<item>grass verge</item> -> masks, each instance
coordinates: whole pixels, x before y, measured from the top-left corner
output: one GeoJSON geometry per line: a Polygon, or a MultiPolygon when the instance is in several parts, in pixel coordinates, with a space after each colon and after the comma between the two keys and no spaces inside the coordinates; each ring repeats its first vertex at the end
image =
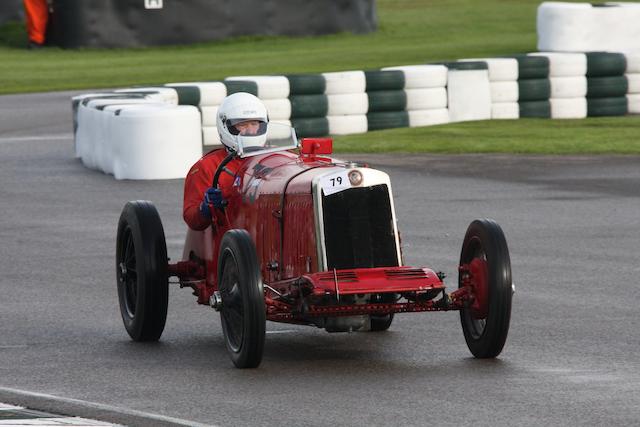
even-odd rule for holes
{"type": "Polygon", "coordinates": [[[592,118],[580,120],[559,120],[537,119],[499,120],[458,123],[429,127],[393,129],[371,132],[364,134],[334,137],[334,151],[344,153],[419,152],[442,153],[506,153],[567,155],[572,154],[640,154],[640,116],[592,118]]]}
{"type": "Polygon", "coordinates": [[[26,50],[26,34],[22,25],[14,23],[0,27],[0,93],[38,92],[56,90],[99,88],[165,83],[175,81],[218,80],[228,76],[254,74],[314,73],[329,71],[378,68],[385,66],[430,62],[476,56],[499,55],[536,50],[535,18],[538,0],[485,0],[481,4],[475,0],[377,0],[378,30],[367,35],[341,34],[316,37],[246,37],[193,45],[130,49],[86,49],[70,50],[48,48],[31,51],[26,50]]]}

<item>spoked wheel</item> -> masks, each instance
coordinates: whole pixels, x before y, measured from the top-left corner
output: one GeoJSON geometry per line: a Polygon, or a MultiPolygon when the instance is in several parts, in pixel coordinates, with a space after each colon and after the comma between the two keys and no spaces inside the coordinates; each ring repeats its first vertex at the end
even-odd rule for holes
{"type": "Polygon", "coordinates": [[[234,229],[226,232],[221,241],[218,264],[218,282],[220,295],[222,300],[221,315],[221,321],[227,349],[230,356],[235,366],[239,368],[254,368],[259,366],[262,358],[265,338],[266,314],[263,286],[254,243],[248,233],[244,230],[234,229]]]}
{"type": "Polygon", "coordinates": [[[509,252],[503,232],[497,223],[488,219],[474,220],[468,228],[463,243],[460,259],[459,287],[468,289],[472,297],[469,303],[460,313],[462,328],[468,347],[473,355],[478,358],[493,358],[500,354],[506,341],[509,328],[513,290],[509,252]]]}
{"type": "Polygon", "coordinates": [[[121,315],[126,329],[131,338],[136,341],[158,341],[163,331],[167,315],[168,297],[167,252],[164,232],[158,212],[151,202],[143,201],[134,201],[126,203],[121,214],[118,226],[116,250],[116,264],[117,286],[121,315]]]}

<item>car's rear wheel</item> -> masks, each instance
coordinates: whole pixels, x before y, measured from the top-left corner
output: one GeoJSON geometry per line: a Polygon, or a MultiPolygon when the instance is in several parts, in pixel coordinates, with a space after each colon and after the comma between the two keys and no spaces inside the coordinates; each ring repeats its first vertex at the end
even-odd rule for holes
{"type": "Polygon", "coordinates": [[[370,315],[370,324],[371,322],[370,330],[373,332],[385,331],[388,330],[392,323],[394,317],[393,313],[385,315],[370,315]]]}
{"type": "Polygon", "coordinates": [[[168,302],[168,276],[167,271],[168,259],[164,232],[159,215],[154,205],[147,201],[132,201],[125,205],[121,214],[118,225],[116,249],[116,267],[117,285],[120,309],[125,328],[133,341],[155,341],[159,339],[165,326],[168,302]]]}
{"type": "MultiPolygon", "coordinates": [[[[370,315],[370,331],[375,332],[385,331],[389,329],[393,321],[394,315],[393,313],[382,315],[370,315]]],[[[399,297],[397,294],[380,294],[375,296],[372,300],[373,303],[392,303],[396,302],[399,297]]]]}
{"type": "Polygon", "coordinates": [[[460,260],[459,288],[468,287],[473,297],[468,305],[460,313],[462,328],[469,349],[476,358],[492,358],[500,354],[505,343],[509,328],[513,290],[509,252],[503,232],[497,223],[488,219],[474,220],[468,228],[463,243],[460,260]]]}
{"type": "Polygon", "coordinates": [[[220,311],[222,327],[228,352],[235,366],[239,368],[253,368],[258,367],[262,359],[265,338],[266,314],[263,286],[254,243],[248,233],[244,230],[233,229],[226,232],[221,241],[218,263],[218,283],[222,304],[220,311]]]}

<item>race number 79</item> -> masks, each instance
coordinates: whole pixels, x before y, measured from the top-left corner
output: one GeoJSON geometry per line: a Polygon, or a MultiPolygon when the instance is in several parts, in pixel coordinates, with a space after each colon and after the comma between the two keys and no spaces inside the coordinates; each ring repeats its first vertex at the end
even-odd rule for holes
{"type": "Polygon", "coordinates": [[[351,188],[351,184],[348,177],[348,170],[341,170],[322,177],[320,181],[320,185],[325,195],[330,195],[342,191],[346,189],[351,188]]]}
{"type": "Polygon", "coordinates": [[[330,177],[330,181],[333,188],[334,187],[337,185],[339,186],[341,185],[343,180],[341,176],[337,176],[339,177],[331,178],[330,177]]]}

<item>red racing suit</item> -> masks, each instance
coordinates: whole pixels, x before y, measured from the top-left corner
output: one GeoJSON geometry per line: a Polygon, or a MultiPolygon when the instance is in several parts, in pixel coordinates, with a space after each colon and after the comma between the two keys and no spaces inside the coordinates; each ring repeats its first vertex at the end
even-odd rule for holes
{"type": "MultiPolygon", "coordinates": [[[[185,180],[184,188],[183,219],[191,229],[200,231],[205,229],[212,224],[212,219],[203,216],[200,212],[200,205],[204,199],[204,195],[207,189],[211,187],[216,170],[229,153],[224,149],[217,149],[205,155],[192,166],[185,180]]],[[[219,177],[218,187],[222,192],[223,198],[227,199],[229,198],[235,175],[242,163],[242,160],[234,159],[225,166],[219,177]]]]}

